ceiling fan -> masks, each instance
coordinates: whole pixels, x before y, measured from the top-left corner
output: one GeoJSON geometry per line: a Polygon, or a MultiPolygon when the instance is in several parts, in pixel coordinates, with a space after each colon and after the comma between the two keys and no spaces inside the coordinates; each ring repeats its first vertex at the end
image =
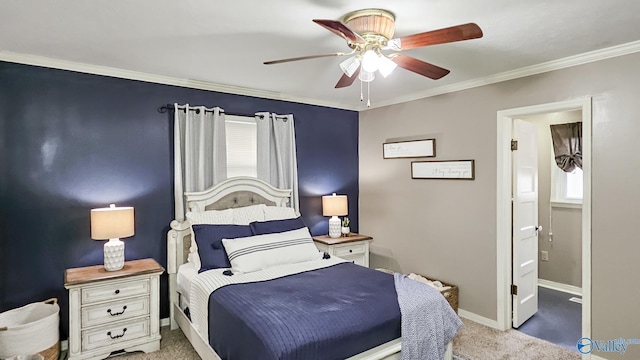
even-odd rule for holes
{"type": "Polygon", "coordinates": [[[264,62],[267,65],[324,57],[341,56],[351,56],[340,64],[343,74],[337,83],[335,87],[340,88],[349,86],[358,78],[363,82],[369,82],[373,80],[377,71],[384,77],[388,76],[397,66],[432,79],[438,79],[448,74],[449,70],[397,52],[416,48],[483,37],[482,29],[474,23],[470,23],[406,36],[397,38],[393,38],[395,27],[395,15],[389,11],[381,9],[363,9],[346,14],[340,21],[332,20],[316,19],[312,21],[346,40],[347,44],[353,51],[347,53],[339,52],[282,59],[264,62]],[[385,55],[383,51],[392,51],[385,55]]]}

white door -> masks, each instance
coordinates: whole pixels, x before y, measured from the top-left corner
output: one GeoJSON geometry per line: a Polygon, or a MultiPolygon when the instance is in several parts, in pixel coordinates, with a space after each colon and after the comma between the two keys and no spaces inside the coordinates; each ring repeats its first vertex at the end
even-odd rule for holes
{"type": "Polygon", "coordinates": [[[516,288],[513,295],[513,327],[517,328],[537,312],[538,308],[538,207],[538,175],[536,126],[532,123],[514,119],[514,139],[518,141],[517,150],[513,151],[513,225],[512,253],[513,283],[516,288]]]}

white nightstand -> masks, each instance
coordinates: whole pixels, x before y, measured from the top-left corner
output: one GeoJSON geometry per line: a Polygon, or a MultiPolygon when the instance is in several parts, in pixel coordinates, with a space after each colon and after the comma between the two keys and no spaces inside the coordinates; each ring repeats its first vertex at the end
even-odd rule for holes
{"type": "Polygon", "coordinates": [[[328,236],[314,236],[313,239],[318,249],[325,252],[329,253],[330,255],[339,257],[365,267],[369,267],[369,244],[372,240],[372,237],[354,233],[350,233],[349,236],[336,238],[332,238],[328,236]]]}
{"type": "Polygon", "coordinates": [[[160,349],[159,314],[159,276],[165,271],[153,258],[125,262],[124,269],[116,271],[106,271],[102,265],[69,269],[65,271],[65,286],[69,291],[69,353],[68,360],[85,359],[103,359],[109,356],[111,352],[120,350],[152,352],[160,349]]]}

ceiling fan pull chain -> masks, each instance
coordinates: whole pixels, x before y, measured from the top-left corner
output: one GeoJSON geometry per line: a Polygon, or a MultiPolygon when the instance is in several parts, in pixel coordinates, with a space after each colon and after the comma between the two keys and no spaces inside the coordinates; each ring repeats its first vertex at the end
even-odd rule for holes
{"type": "Polygon", "coordinates": [[[368,82],[367,85],[367,107],[370,107],[370,82],[368,82]]]}
{"type": "Polygon", "coordinates": [[[360,100],[362,103],[363,99],[363,82],[361,78],[360,80],[360,100]]]}

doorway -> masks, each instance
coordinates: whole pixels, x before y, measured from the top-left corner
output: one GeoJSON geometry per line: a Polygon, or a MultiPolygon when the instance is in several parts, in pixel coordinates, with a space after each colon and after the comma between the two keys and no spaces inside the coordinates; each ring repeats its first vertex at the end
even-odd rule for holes
{"type": "Polygon", "coordinates": [[[497,115],[497,285],[497,321],[499,330],[506,330],[511,328],[513,311],[512,306],[511,286],[513,282],[511,270],[512,266],[511,246],[512,234],[512,205],[513,167],[511,147],[514,119],[540,114],[578,110],[582,112],[583,140],[583,177],[582,236],[581,242],[582,246],[582,337],[590,337],[591,331],[590,315],[591,309],[591,295],[590,291],[591,277],[591,159],[591,98],[580,99],[499,111],[497,115]]]}

